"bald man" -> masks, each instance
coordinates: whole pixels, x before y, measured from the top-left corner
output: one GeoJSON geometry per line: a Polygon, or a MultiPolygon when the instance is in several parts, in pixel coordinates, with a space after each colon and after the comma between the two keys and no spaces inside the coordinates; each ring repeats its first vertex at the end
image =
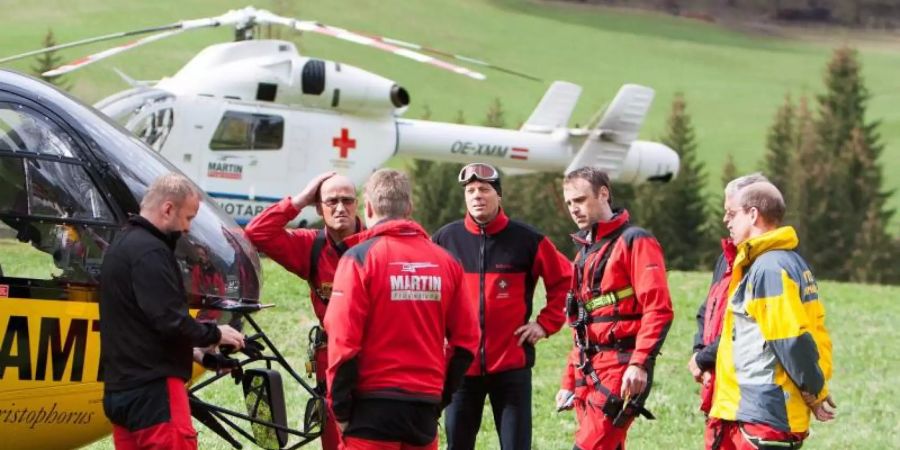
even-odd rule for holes
{"type": "MultiPolygon", "coordinates": [[[[331,171],[315,177],[299,194],[288,197],[264,210],[247,225],[245,232],[249,240],[262,252],[289,271],[307,281],[314,311],[320,323],[315,329],[313,346],[315,350],[311,370],[315,371],[318,391],[325,395],[325,372],[327,365],[326,339],[321,327],[329,300],[336,267],[341,256],[355,241],[351,236],[364,229],[357,215],[357,200],[355,184],[348,178],[331,171]],[[285,229],[286,225],[296,217],[302,209],[313,205],[325,223],[323,229],[285,229]]],[[[329,415],[322,434],[322,449],[327,450],[336,450],[338,446],[338,427],[329,415]]]]}

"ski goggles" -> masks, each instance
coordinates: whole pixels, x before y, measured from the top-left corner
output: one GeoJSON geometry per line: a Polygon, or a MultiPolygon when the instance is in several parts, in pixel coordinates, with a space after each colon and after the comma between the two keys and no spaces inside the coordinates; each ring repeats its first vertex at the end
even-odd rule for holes
{"type": "Polygon", "coordinates": [[[463,167],[460,171],[458,177],[459,184],[464,185],[474,180],[473,179],[489,183],[494,183],[499,181],[499,172],[493,166],[482,163],[472,163],[463,167]]]}

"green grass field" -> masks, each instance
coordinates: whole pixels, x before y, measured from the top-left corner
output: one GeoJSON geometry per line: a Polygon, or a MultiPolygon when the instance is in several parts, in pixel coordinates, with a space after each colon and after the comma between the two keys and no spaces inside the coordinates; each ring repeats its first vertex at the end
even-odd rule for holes
{"type": "MultiPolygon", "coordinates": [[[[895,302],[900,296],[900,288],[827,282],[820,286],[828,314],[827,322],[834,342],[835,370],[831,388],[839,407],[839,416],[833,423],[813,423],[812,435],[805,449],[869,449],[876,450],[900,448],[900,416],[894,404],[900,393],[896,375],[900,370],[900,359],[895,355],[900,332],[896,324],[900,319],[900,306],[895,302]]],[[[697,386],[686,370],[695,325],[693,317],[698,302],[705,296],[709,274],[674,272],[668,277],[676,309],[676,318],[658,362],[654,390],[648,406],[658,417],[657,421],[640,421],[632,427],[628,443],[630,448],[641,450],[669,449],[674,450],[702,448],[703,416],[697,409],[697,386]]],[[[305,284],[270,261],[264,263],[264,302],[279,305],[255,315],[297,369],[302,369],[308,328],[314,323],[305,284]]],[[[555,414],[554,399],[565,357],[571,344],[569,331],[565,330],[538,345],[538,361],[534,371],[533,416],[533,449],[570,449],[575,428],[574,413],[555,414]]],[[[225,380],[206,395],[207,399],[241,408],[240,388],[225,380]]],[[[296,425],[301,421],[306,398],[287,382],[289,422],[296,425]]],[[[496,449],[500,447],[487,409],[478,442],[478,449],[496,449]]],[[[228,449],[227,444],[209,431],[200,427],[200,449],[228,449]]],[[[110,438],[88,447],[92,449],[112,449],[110,438]]]]}
{"type": "MultiPolygon", "coordinates": [[[[839,408],[839,417],[829,424],[813,423],[808,449],[900,449],[900,414],[895,405],[900,389],[897,383],[900,361],[896,353],[900,335],[899,287],[822,282],[820,291],[827,310],[827,322],[834,344],[834,374],[830,386],[839,408]]],[[[703,416],[697,409],[698,389],[686,368],[695,328],[694,315],[697,306],[706,293],[710,275],[706,273],[671,272],[668,279],[677,315],[658,362],[653,393],[648,406],[658,417],[657,421],[638,421],[630,431],[629,448],[641,450],[669,449],[674,450],[702,448],[703,416]]],[[[310,306],[306,284],[271,261],[263,260],[263,303],[274,303],[277,307],[257,313],[255,317],[297,370],[303,371],[308,329],[316,322],[310,306]]],[[[554,399],[565,358],[571,344],[570,333],[565,329],[538,345],[537,364],[534,370],[533,414],[534,419],[533,442],[535,449],[570,449],[576,422],[572,413],[555,414],[554,399]]],[[[7,275],[46,278],[52,266],[46,255],[8,239],[0,239],[0,262],[7,275]]],[[[240,387],[225,379],[203,393],[202,398],[243,411],[240,387]]],[[[296,426],[300,423],[307,397],[299,386],[285,382],[289,423],[296,426]]],[[[487,410],[478,442],[478,449],[499,449],[490,414],[487,410]]],[[[228,445],[210,431],[198,425],[201,449],[228,449],[228,445]]],[[[87,447],[93,449],[111,449],[113,442],[108,438],[87,447]]],[[[543,294],[538,292],[536,304],[543,305],[543,294]]]]}
{"type": "MultiPolygon", "coordinates": [[[[304,54],[350,63],[398,81],[412,92],[412,105],[407,117],[418,117],[428,104],[435,120],[452,120],[461,109],[470,122],[478,122],[495,96],[503,100],[511,126],[526,119],[551,80],[562,79],[581,84],[585,89],[573,122],[585,123],[626,82],[647,84],[657,89],[657,100],[641,135],[649,140],[661,134],[674,92],[684,91],[693,118],[701,157],[707,164],[710,190],[719,189],[719,173],[727,153],[732,153],[741,171],[755,170],[763,150],[766,130],[785,92],[812,96],[821,91],[821,77],[832,47],[846,43],[860,47],[865,79],[872,96],[868,117],[881,120],[880,130],[886,149],[881,161],[885,168],[886,189],[900,189],[900,109],[896,108],[900,95],[896,77],[900,70],[900,35],[862,34],[836,29],[801,34],[803,39],[789,39],[761,33],[749,34],[717,25],[645,12],[618,10],[566,3],[525,0],[461,0],[457,1],[347,0],[293,3],[281,0],[256,1],[255,6],[348,28],[381,34],[477,57],[541,77],[545,81],[538,83],[488,71],[489,80],[478,82],[362,47],[317,36],[304,37],[299,47],[304,54]]],[[[47,28],[52,28],[61,42],[95,35],[220,14],[227,8],[245,4],[210,0],[141,2],[133,0],[111,3],[98,0],[42,1],[8,0],[4,2],[4,26],[0,34],[0,56],[37,48],[47,28]]],[[[76,95],[91,102],[127,87],[110,69],[117,66],[135,79],[158,79],[175,71],[206,44],[230,40],[231,30],[208,30],[187,34],[109,59],[72,76],[76,95]]],[[[95,45],[62,53],[67,61],[106,47],[95,45]]],[[[8,67],[25,70],[32,62],[18,62],[8,67]]],[[[900,208],[900,196],[892,195],[890,206],[900,208]]],[[[895,235],[900,231],[900,221],[895,219],[891,228],[895,235]]]]}

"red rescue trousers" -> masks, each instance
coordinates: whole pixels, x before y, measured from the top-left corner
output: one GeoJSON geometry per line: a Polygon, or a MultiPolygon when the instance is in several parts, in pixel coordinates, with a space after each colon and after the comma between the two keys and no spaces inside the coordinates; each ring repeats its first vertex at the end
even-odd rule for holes
{"type": "Polygon", "coordinates": [[[714,418],[708,418],[705,434],[706,450],[755,450],[784,449],[799,448],[808,433],[794,433],[778,430],[767,425],[730,421],[714,418]]]}
{"type": "Polygon", "coordinates": [[[422,446],[418,446],[397,442],[371,440],[353,437],[344,437],[341,450],[438,450],[438,439],[437,437],[429,444],[422,446]]]}
{"type": "MultiPolygon", "coordinates": [[[[325,422],[321,437],[321,442],[322,450],[338,450],[340,441],[337,423],[329,410],[326,414],[325,422]]],[[[323,347],[316,350],[315,354],[316,366],[316,377],[317,385],[325,387],[326,383],[326,371],[328,362],[327,351],[327,347],[323,347]]]]}
{"type": "MultiPolygon", "coordinates": [[[[624,450],[627,431],[633,421],[633,419],[620,428],[613,425],[612,420],[604,414],[603,407],[608,396],[594,387],[591,381],[585,386],[575,388],[577,390],[585,389],[581,392],[577,392],[575,406],[578,423],[578,429],[575,436],[575,447],[581,450],[624,450]]],[[[628,365],[621,362],[617,353],[613,351],[606,351],[598,354],[592,359],[593,367],[603,386],[617,396],[620,391],[623,377],[628,365]]]]}
{"type": "Polygon", "coordinates": [[[171,377],[166,379],[170,420],[166,422],[156,424],[146,428],[130,430],[126,427],[114,424],[113,429],[114,446],[118,450],[197,450],[197,434],[192,424],[190,410],[184,381],[176,377],[171,377]]]}

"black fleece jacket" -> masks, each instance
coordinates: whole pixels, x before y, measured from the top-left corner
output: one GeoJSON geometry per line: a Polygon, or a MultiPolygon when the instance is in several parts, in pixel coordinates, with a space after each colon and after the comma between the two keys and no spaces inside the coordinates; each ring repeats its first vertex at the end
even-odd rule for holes
{"type": "Polygon", "coordinates": [[[186,380],[190,378],[192,362],[192,348],[212,345],[220,340],[220,332],[215,323],[199,323],[189,315],[182,275],[174,254],[177,237],[164,234],[143,217],[134,216],[129,219],[128,224],[116,237],[105,255],[101,270],[100,297],[101,365],[106,392],[112,392],[133,389],[158,378],[177,377],[186,380]]]}

